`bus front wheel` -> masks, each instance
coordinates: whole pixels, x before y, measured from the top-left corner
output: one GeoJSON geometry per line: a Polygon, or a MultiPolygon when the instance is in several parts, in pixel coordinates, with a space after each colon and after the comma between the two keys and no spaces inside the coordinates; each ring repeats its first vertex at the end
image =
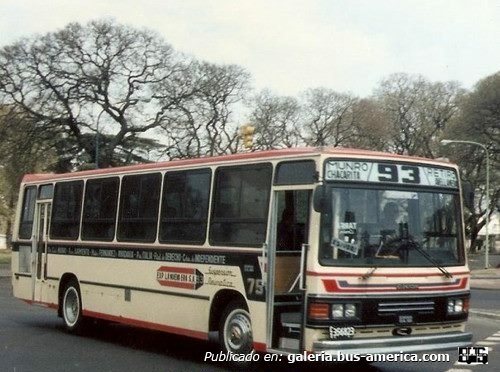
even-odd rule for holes
{"type": "Polygon", "coordinates": [[[240,302],[231,302],[226,308],[221,320],[219,332],[219,338],[222,350],[226,352],[241,354],[248,354],[252,352],[253,348],[253,339],[250,315],[249,313],[240,302]]]}
{"type": "Polygon", "coordinates": [[[83,321],[82,309],[82,305],[80,291],[78,283],[74,280],[71,280],[66,286],[64,290],[62,306],[62,315],[64,322],[65,327],[67,331],[72,332],[76,332],[81,328],[83,321]]]}

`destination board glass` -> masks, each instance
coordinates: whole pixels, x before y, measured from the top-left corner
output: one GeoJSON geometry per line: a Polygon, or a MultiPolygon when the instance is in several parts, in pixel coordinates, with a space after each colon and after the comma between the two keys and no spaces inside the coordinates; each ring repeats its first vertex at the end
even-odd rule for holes
{"type": "Polygon", "coordinates": [[[452,188],[458,188],[458,178],[455,170],[438,167],[428,166],[413,164],[403,164],[357,160],[332,160],[326,160],[324,180],[329,181],[364,182],[375,183],[388,183],[439,187],[452,188]]]}

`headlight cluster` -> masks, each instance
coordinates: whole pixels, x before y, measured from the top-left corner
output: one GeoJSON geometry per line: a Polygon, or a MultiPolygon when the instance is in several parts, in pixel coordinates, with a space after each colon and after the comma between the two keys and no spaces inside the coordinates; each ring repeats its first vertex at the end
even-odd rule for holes
{"type": "Polygon", "coordinates": [[[448,315],[461,314],[467,312],[468,312],[469,303],[469,299],[467,298],[451,298],[449,299],[448,300],[447,307],[447,311],[448,315]]]}
{"type": "Polygon", "coordinates": [[[352,318],[356,317],[356,305],[354,304],[332,304],[332,308],[331,312],[332,316],[333,319],[348,318],[352,318]]]}
{"type": "Polygon", "coordinates": [[[334,303],[314,302],[309,303],[309,309],[308,314],[310,319],[323,320],[331,319],[336,320],[352,319],[358,317],[358,304],[354,303],[334,303]]]}

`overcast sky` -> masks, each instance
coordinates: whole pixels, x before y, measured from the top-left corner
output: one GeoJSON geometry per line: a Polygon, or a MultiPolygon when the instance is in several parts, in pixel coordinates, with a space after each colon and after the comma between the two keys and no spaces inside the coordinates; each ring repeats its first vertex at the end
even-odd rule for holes
{"type": "Polygon", "coordinates": [[[155,30],[177,50],[211,62],[237,64],[247,69],[253,77],[253,86],[258,89],[267,88],[277,94],[294,95],[308,88],[324,86],[340,92],[350,92],[360,96],[369,96],[381,79],[392,73],[401,72],[420,74],[433,81],[457,80],[466,88],[470,88],[480,79],[500,70],[500,0],[223,0],[0,0],[0,47],[22,38],[57,30],[74,21],[85,23],[92,19],[111,17],[122,23],[155,30]]]}

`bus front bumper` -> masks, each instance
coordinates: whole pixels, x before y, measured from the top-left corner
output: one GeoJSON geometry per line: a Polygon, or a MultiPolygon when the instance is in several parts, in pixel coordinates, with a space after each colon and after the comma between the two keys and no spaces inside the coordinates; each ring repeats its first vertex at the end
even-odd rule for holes
{"type": "Polygon", "coordinates": [[[422,335],[398,337],[376,338],[341,340],[321,340],[313,343],[313,352],[322,352],[326,354],[335,354],[339,353],[364,355],[369,354],[407,353],[430,352],[449,350],[457,350],[458,347],[464,347],[471,346],[472,342],[472,333],[454,332],[440,335],[422,335]]]}

